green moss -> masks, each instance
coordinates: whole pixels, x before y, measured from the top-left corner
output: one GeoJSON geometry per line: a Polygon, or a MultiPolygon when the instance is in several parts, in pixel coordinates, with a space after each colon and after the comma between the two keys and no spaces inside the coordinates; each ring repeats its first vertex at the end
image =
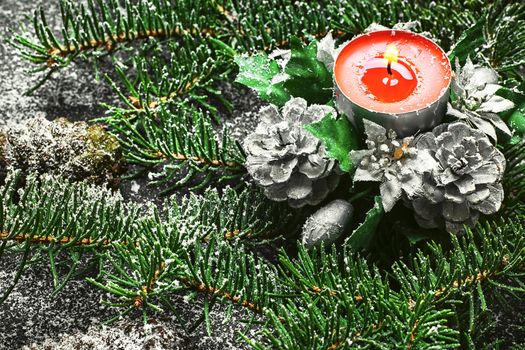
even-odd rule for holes
{"type": "Polygon", "coordinates": [[[97,150],[106,152],[111,153],[120,152],[120,145],[117,138],[107,132],[103,126],[98,124],[88,126],[87,131],[87,135],[88,141],[91,146],[97,150]]]}

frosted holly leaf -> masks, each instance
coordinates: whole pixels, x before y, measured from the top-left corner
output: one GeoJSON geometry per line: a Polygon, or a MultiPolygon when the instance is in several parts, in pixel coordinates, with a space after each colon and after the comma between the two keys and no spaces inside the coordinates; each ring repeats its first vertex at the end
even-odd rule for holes
{"type": "Polygon", "coordinates": [[[467,58],[465,65],[462,67],[460,66],[459,59],[456,59],[455,63],[456,73],[456,78],[453,83],[457,83],[457,87],[460,87],[465,88],[467,84],[468,85],[471,78],[474,75],[475,67],[473,63],[470,58],[467,58]]]}
{"type": "Polygon", "coordinates": [[[333,37],[331,30],[317,45],[317,59],[321,62],[325,64],[326,68],[330,71],[332,71],[334,66],[336,54],[335,41],[333,37]]]}
{"type": "Polygon", "coordinates": [[[365,119],[363,122],[364,122],[365,134],[367,135],[367,139],[370,140],[375,141],[382,140],[386,140],[387,136],[386,138],[387,133],[386,129],[378,124],[365,119]]]}
{"type": "Polygon", "coordinates": [[[269,56],[270,59],[275,59],[282,69],[284,69],[284,68],[290,59],[291,57],[291,50],[276,49],[270,53],[269,56]]]}
{"type": "Polygon", "coordinates": [[[488,100],[482,103],[477,111],[478,113],[482,113],[486,115],[491,114],[501,120],[495,113],[500,113],[511,109],[515,106],[513,102],[502,97],[496,95],[492,95],[488,100]]]}
{"type": "MultiPolygon", "coordinates": [[[[476,67],[468,58],[466,65],[468,65],[468,69],[462,69],[461,74],[462,83],[464,83],[464,88],[469,92],[474,92],[477,90],[481,90],[485,89],[487,85],[495,85],[499,88],[498,84],[497,86],[498,78],[497,73],[493,69],[486,67],[476,67]]],[[[496,92],[493,90],[492,94],[496,92]]]]}
{"type": "MultiPolygon", "coordinates": [[[[383,172],[379,166],[375,169],[372,167],[361,167],[360,163],[359,166],[356,170],[354,176],[354,181],[373,182],[380,182],[384,179],[383,178],[384,173],[383,172]]],[[[367,159],[367,163],[369,162],[367,159]]]]}
{"type": "Polygon", "coordinates": [[[394,175],[385,174],[386,181],[383,181],[380,186],[380,190],[382,201],[383,207],[385,212],[389,212],[393,208],[396,203],[401,197],[403,193],[402,182],[394,175]]]}
{"type": "Polygon", "coordinates": [[[262,99],[277,105],[282,105],[289,100],[290,95],[283,86],[284,81],[274,82],[275,77],[283,72],[277,61],[269,58],[267,54],[260,53],[252,56],[235,56],[235,62],[240,69],[235,81],[249,87],[257,92],[262,99]]]}
{"type": "MultiPolygon", "coordinates": [[[[368,161],[368,157],[372,155],[375,152],[372,150],[356,150],[350,152],[349,156],[353,164],[360,164],[360,163],[365,157],[368,161]]],[[[364,166],[368,165],[367,164],[365,160],[364,166]]]]}
{"type": "Polygon", "coordinates": [[[456,77],[452,83],[452,89],[456,96],[456,100],[448,104],[447,114],[458,119],[460,119],[477,128],[490,137],[495,142],[497,142],[497,134],[496,129],[512,137],[512,132],[503,120],[496,114],[512,109],[515,106],[513,102],[495,94],[502,87],[497,84],[498,78],[497,74],[492,68],[475,66],[469,58],[467,58],[465,65],[460,67],[458,58],[456,61],[456,77]]]}
{"type": "Polygon", "coordinates": [[[286,66],[284,72],[291,77],[282,83],[291,96],[306,98],[310,103],[325,104],[332,100],[333,96],[333,79],[332,72],[327,69],[324,63],[317,59],[318,43],[313,41],[306,45],[298,37],[292,36],[290,39],[291,57],[286,66]]]}

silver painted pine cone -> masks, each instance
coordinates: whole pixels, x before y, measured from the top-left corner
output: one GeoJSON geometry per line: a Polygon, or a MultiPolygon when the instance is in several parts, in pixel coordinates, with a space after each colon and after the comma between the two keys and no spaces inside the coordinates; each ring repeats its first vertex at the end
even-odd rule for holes
{"type": "Polygon", "coordinates": [[[508,110],[514,107],[515,103],[495,94],[502,87],[498,84],[498,77],[496,71],[488,67],[480,67],[473,64],[468,58],[464,66],[460,67],[458,59],[456,62],[456,77],[453,81],[452,86],[452,90],[457,97],[454,102],[448,104],[447,114],[464,121],[482,131],[492,139],[497,142],[497,134],[496,129],[512,137],[512,132],[504,121],[497,114],[508,110]]]}
{"type": "Polygon", "coordinates": [[[501,181],[506,164],[503,154],[493,146],[487,136],[479,130],[473,129],[464,123],[458,122],[451,124],[443,124],[437,127],[431,132],[423,134],[417,141],[416,145],[419,150],[427,150],[435,157],[439,164],[438,169],[425,175],[423,182],[423,191],[421,195],[411,201],[411,205],[415,211],[417,219],[420,225],[426,228],[432,228],[444,225],[449,232],[458,233],[463,232],[463,225],[472,226],[477,222],[480,214],[493,214],[500,209],[504,194],[501,181]]]}
{"type": "Polygon", "coordinates": [[[246,168],[256,183],[263,188],[266,196],[274,201],[287,201],[291,207],[300,207],[307,204],[315,205],[321,202],[338,185],[339,177],[334,167],[335,161],[328,158],[322,142],[307,131],[304,125],[317,121],[331,112],[335,117],[336,111],[329,106],[314,105],[307,107],[307,102],[301,98],[293,98],[285,104],[280,114],[277,107],[273,105],[267,106],[260,111],[260,121],[254,133],[248,135],[244,142],[244,148],[247,154],[246,168]]]}
{"type": "Polygon", "coordinates": [[[323,241],[326,245],[334,242],[343,234],[350,224],[354,211],[353,207],[349,202],[342,200],[334,200],[317,211],[308,218],[304,225],[302,233],[302,243],[309,249],[315,246],[319,247],[323,241]]]}

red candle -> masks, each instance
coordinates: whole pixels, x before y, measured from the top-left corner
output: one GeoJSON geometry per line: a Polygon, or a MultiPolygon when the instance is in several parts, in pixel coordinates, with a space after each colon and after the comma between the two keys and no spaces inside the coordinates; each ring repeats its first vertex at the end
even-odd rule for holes
{"type": "Polygon", "coordinates": [[[404,134],[413,133],[424,128],[435,126],[441,119],[445,111],[451,77],[450,63],[446,55],[440,47],[426,37],[404,30],[381,30],[358,36],[347,44],[340,52],[335,62],[334,73],[337,87],[336,94],[340,106],[352,118],[357,114],[404,134]],[[432,111],[431,115],[426,115],[427,110],[432,111]],[[345,101],[348,105],[345,109],[345,101]]]}

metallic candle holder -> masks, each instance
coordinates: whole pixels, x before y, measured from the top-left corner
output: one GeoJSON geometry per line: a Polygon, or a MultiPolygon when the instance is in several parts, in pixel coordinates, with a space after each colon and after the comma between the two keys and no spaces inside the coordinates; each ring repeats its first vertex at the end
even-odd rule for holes
{"type": "MultiPolygon", "coordinates": [[[[335,89],[335,96],[338,109],[347,115],[350,121],[358,128],[362,130],[363,125],[362,118],[367,119],[396,132],[399,137],[408,136],[431,129],[439,124],[446,112],[451,80],[451,71],[450,62],[444,52],[436,43],[421,35],[405,30],[381,30],[358,36],[346,44],[336,57],[334,67],[335,89]],[[428,80],[421,83],[431,83],[436,80],[443,86],[433,86],[425,87],[436,96],[417,108],[399,112],[378,111],[371,106],[356,103],[341,87],[343,78],[338,79],[338,65],[344,65],[343,60],[353,55],[357,57],[362,53],[364,59],[371,57],[369,52],[377,51],[379,47],[383,48],[389,41],[400,42],[401,52],[400,57],[401,59],[404,51],[415,56],[407,61],[417,69],[419,63],[425,69],[420,74],[431,74],[428,80]],[[421,55],[422,50],[418,45],[423,47],[427,52],[421,55]],[[436,68],[436,64],[442,64],[442,67],[436,68]],[[414,38],[414,48],[410,47],[414,38]]],[[[394,102],[389,102],[388,105],[403,104],[404,100],[394,102]]],[[[354,76],[352,84],[359,84],[358,78],[354,76]]],[[[361,87],[352,85],[352,89],[358,89],[361,87]]],[[[347,73],[354,75],[356,71],[347,73]]],[[[417,87],[414,94],[418,93],[417,87]]]]}

